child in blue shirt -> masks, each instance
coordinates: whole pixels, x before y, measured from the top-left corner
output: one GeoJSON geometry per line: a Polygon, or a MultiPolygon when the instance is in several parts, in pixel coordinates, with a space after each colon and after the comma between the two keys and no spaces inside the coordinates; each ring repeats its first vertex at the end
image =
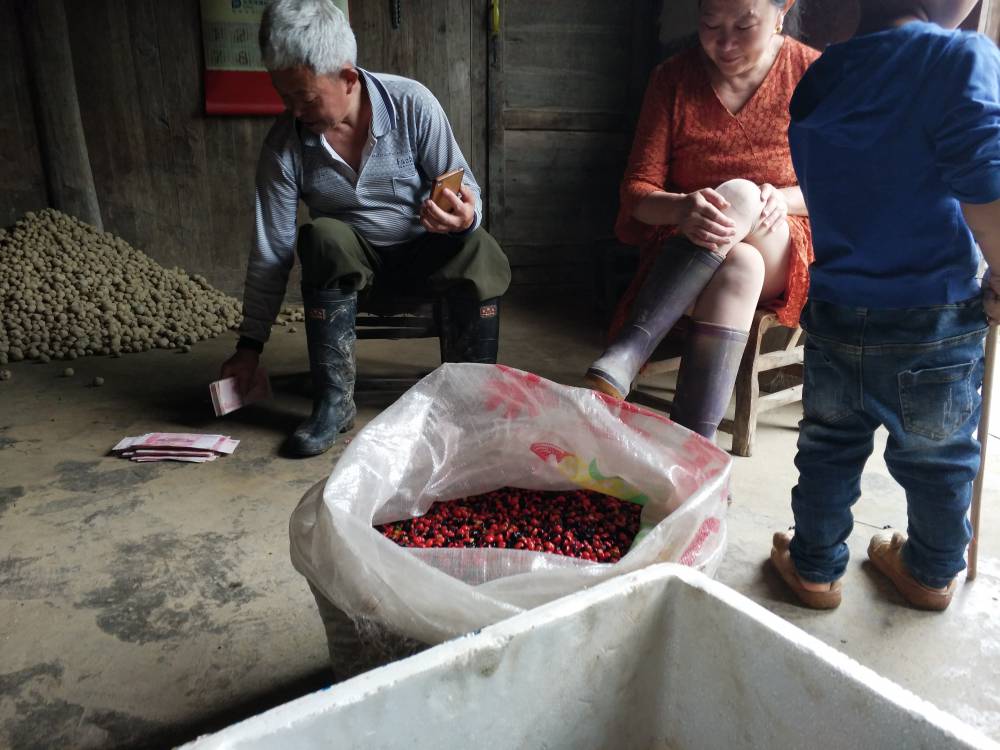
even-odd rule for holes
{"type": "MultiPolygon", "coordinates": [[[[810,270],[810,296],[801,321],[806,332],[803,410],[796,460],[800,480],[792,492],[795,532],[775,534],[771,560],[800,601],[814,608],[838,606],[853,522],[851,507],[860,497],[860,477],[879,425],[890,432],[884,457],[891,474],[907,492],[908,534],[877,534],[869,546],[868,557],[914,607],[938,610],[947,608],[971,535],[967,514],[981,449],[973,434],[979,421],[987,318],[977,273],[981,248],[991,266],[1000,267],[1000,52],[986,37],[954,30],[975,4],[975,0],[861,0],[862,20],[853,39],[829,47],[804,76],[792,99],[789,137],[794,165],[809,209],[816,259],[810,270]]],[[[988,291],[986,302],[992,317],[997,297],[988,291]]]]}

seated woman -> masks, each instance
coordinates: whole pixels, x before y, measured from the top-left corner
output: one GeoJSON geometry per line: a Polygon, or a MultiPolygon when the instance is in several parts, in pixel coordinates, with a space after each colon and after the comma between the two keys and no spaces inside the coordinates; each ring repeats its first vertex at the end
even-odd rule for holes
{"type": "Polygon", "coordinates": [[[793,170],[787,138],[789,102],[798,80],[820,53],[782,34],[784,21],[795,0],[700,0],[699,44],[656,67],[648,86],[620,194],[621,205],[615,232],[621,241],[642,247],[640,269],[624,298],[612,326],[613,341],[586,373],[590,385],[617,398],[625,398],[639,370],[677,320],[693,305],[671,417],[673,421],[712,439],[727,408],[755,310],[761,303],[773,306],[782,324],[795,326],[805,300],[812,249],[806,207],[793,170]]]}

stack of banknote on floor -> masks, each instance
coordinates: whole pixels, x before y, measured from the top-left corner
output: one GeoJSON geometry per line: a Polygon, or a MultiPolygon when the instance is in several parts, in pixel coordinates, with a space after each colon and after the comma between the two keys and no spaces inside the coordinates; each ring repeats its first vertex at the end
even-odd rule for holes
{"type": "Polygon", "coordinates": [[[232,454],[240,441],[224,435],[207,435],[191,433],[176,433],[156,432],[134,437],[125,437],[112,449],[110,453],[138,462],[162,461],[167,460],[199,463],[212,461],[220,456],[232,454]]]}

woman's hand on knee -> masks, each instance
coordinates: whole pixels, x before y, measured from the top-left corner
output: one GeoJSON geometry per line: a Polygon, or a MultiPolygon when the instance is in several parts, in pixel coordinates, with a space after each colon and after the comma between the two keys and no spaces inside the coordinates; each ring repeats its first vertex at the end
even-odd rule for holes
{"type": "Polygon", "coordinates": [[[681,233],[695,244],[715,252],[724,254],[732,245],[735,239],[735,222],[723,213],[731,204],[713,188],[704,188],[685,195],[683,217],[677,224],[681,233]]]}
{"type": "Polygon", "coordinates": [[[761,194],[761,199],[764,203],[758,224],[754,231],[772,232],[787,218],[789,210],[787,199],[783,193],[771,184],[765,183],[760,186],[761,194]]]}

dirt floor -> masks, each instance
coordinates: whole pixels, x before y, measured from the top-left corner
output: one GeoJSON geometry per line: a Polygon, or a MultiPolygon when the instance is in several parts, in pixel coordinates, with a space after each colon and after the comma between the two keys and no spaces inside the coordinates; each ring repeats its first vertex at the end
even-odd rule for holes
{"type": "MultiPolygon", "coordinates": [[[[61,377],[65,363],[12,365],[13,379],[0,387],[0,748],[159,748],[182,742],[327,684],[325,635],[306,583],[288,562],[288,515],[307,488],[328,475],[344,444],[317,458],[296,461],[278,455],[283,437],[309,412],[303,325],[294,333],[277,328],[264,356],[274,379],[275,399],[220,419],[212,417],[206,386],[234,345],[232,335],[198,344],[190,355],[166,351],[76,360],[74,377],[61,377]],[[106,454],[119,438],[155,430],[221,432],[242,440],[235,454],[209,464],[135,464],[106,454]],[[89,386],[96,375],[106,379],[102,387],[89,386]]],[[[729,548],[718,579],[849,655],[1000,741],[1000,533],[998,439],[992,442],[985,496],[979,578],[961,587],[946,614],[911,611],[863,559],[870,534],[887,525],[906,527],[903,496],[880,459],[886,436],[881,435],[863,482],[842,607],[820,614],[797,607],[765,564],[772,532],[790,526],[789,492],[797,477],[792,463],[801,409],[798,403],[763,416],[753,457],[735,459],[729,548]]],[[[579,385],[586,366],[597,354],[601,336],[588,300],[509,300],[503,316],[501,361],[570,385],[579,385]]],[[[360,343],[359,374],[416,375],[438,364],[435,340],[360,343]]],[[[392,393],[363,392],[358,396],[359,428],[395,397],[392,393]]]]}

